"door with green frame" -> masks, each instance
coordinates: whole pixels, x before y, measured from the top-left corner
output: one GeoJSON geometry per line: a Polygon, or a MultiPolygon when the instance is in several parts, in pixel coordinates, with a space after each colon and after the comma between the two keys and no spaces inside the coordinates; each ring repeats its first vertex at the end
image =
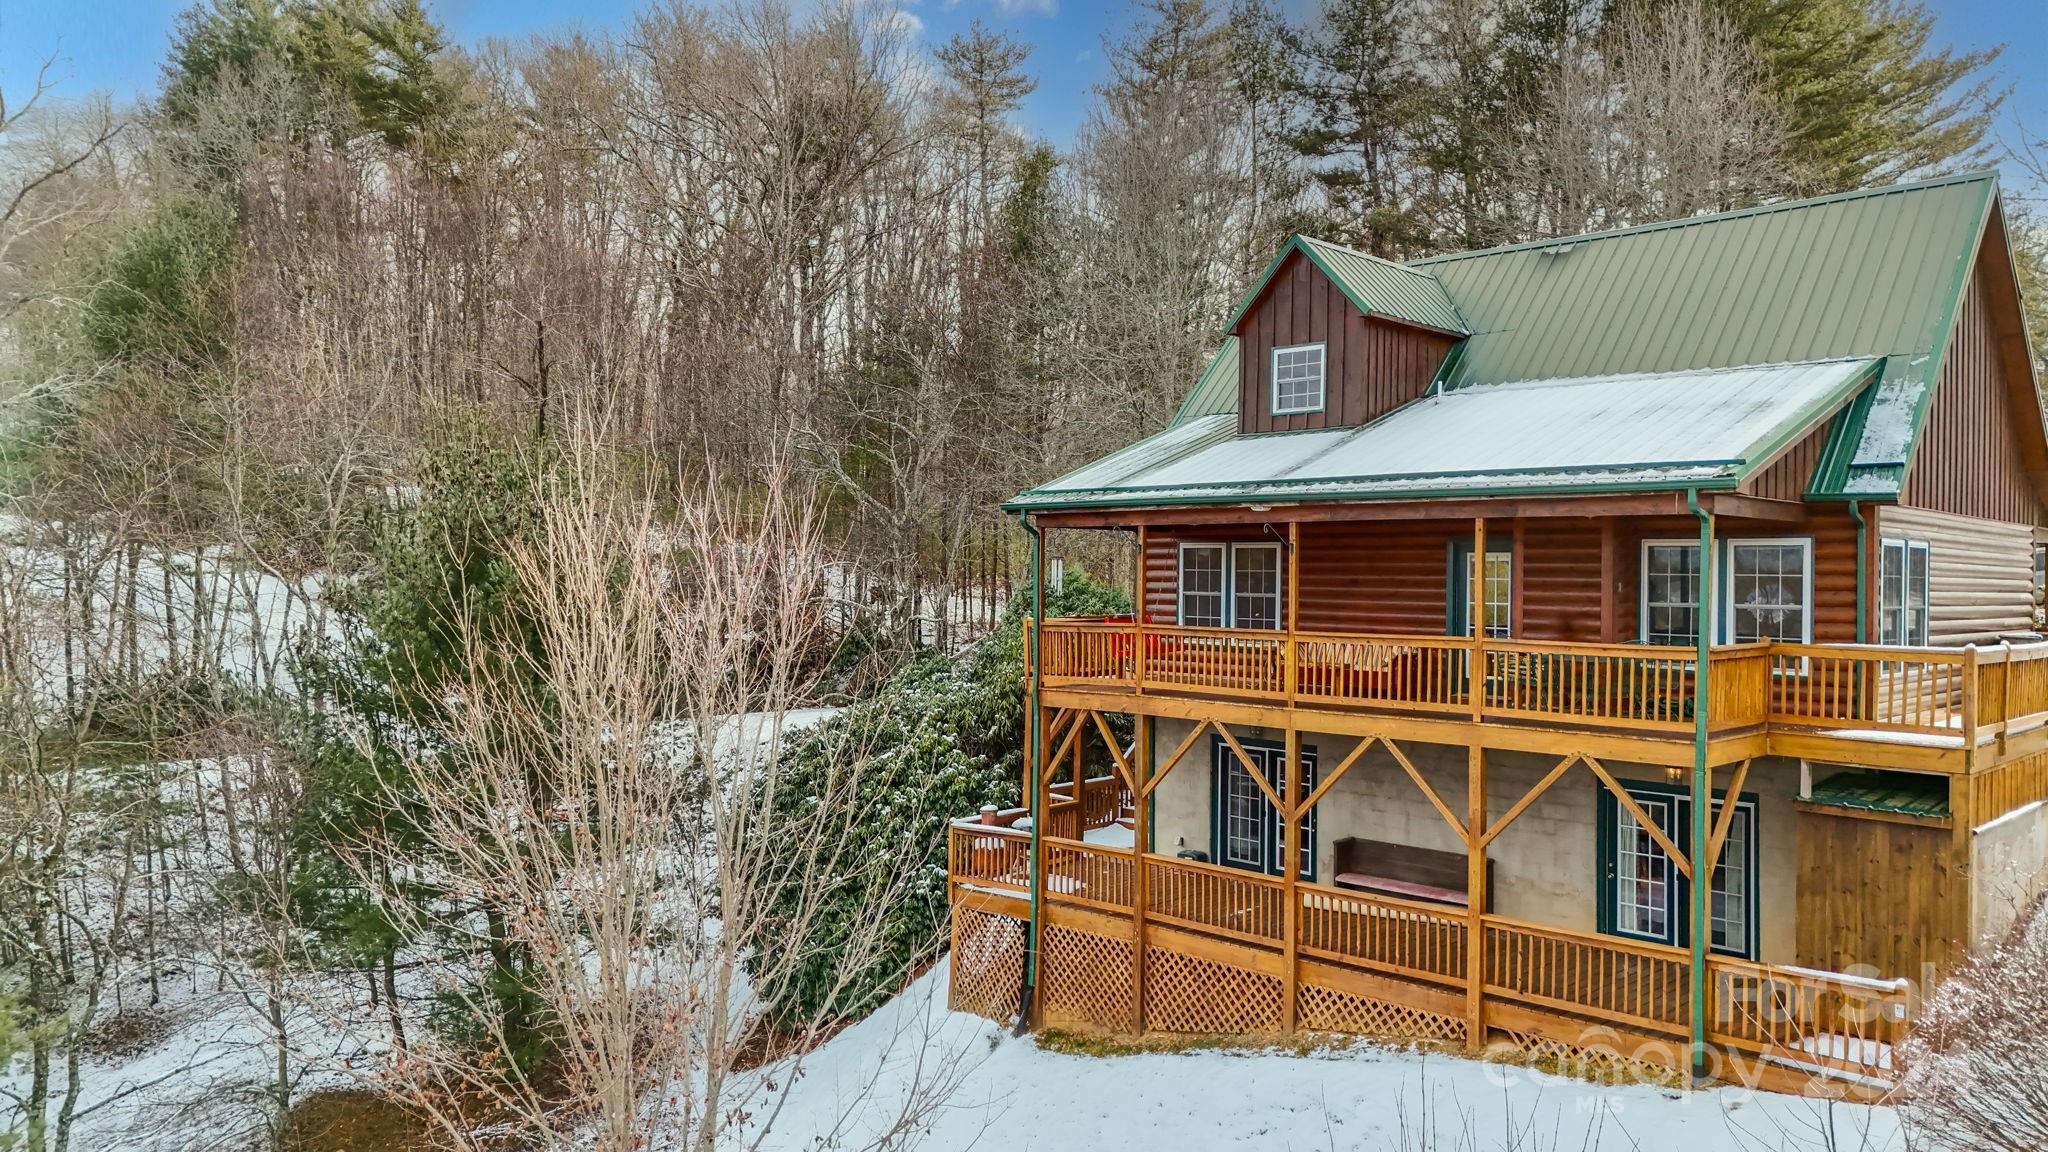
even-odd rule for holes
{"type": "MultiPolygon", "coordinates": [[[[1512,633],[1512,599],[1514,559],[1510,542],[1489,540],[1484,576],[1485,634],[1490,638],[1507,639],[1512,633]]],[[[1474,542],[1470,537],[1451,540],[1448,551],[1446,610],[1447,635],[1471,636],[1471,579],[1474,542]]]]}
{"type": "MultiPolygon", "coordinates": [[[[1281,876],[1285,849],[1285,822],[1232,749],[1221,738],[1212,736],[1213,842],[1217,864],[1281,876]]],[[[1268,741],[1242,740],[1244,751],[1276,792],[1286,796],[1287,776],[1284,745],[1268,741]]],[[[1300,879],[1313,882],[1316,853],[1316,819],[1313,809],[1304,816],[1300,829],[1300,879]]],[[[1313,747],[1301,748],[1301,795],[1306,796],[1316,784],[1316,755],[1313,747]]]]}
{"type": "MultiPolygon", "coordinates": [[[[1617,936],[1683,947],[1690,943],[1690,882],[1681,874],[1650,832],[1604,787],[1598,787],[1599,931],[1617,936]]],[[[1740,794],[1709,894],[1710,951],[1755,960],[1758,950],[1758,830],[1756,795],[1740,794]]],[[[1688,788],[1630,781],[1625,787],[1640,809],[1682,852],[1691,853],[1692,800],[1688,788]]],[[[1728,797],[1717,792],[1708,821],[1717,820],[1728,797]]]]}

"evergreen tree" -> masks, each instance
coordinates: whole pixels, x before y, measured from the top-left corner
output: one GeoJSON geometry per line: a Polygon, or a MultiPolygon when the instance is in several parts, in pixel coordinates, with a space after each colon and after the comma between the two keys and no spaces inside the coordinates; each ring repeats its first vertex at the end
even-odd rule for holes
{"type": "Polygon", "coordinates": [[[1986,161],[1985,141],[2002,96],[1984,70],[2000,52],[1999,48],[1962,53],[1930,46],[1934,18],[1918,0],[1719,0],[1736,24],[1757,46],[1769,76],[1776,103],[1789,119],[1793,158],[1822,191],[1849,190],[1986,161]]]}
{"type": "Polygon", "coordinates": [[[1323,191],[1337,238],[1380,256],[1393,258],[1422,249],[1427,231],[1410,202],[1415,132],[1427,104],[1428,88],[1418,67],[1415,45],[1419,37],[1419,0],[1331,0],[1314,26],[1290,31],[1287,42],[1298,60],[1292,89],[1302,104],[1302,120],[1287,140],[1312,166],[1313,177],[1323,191]]]}

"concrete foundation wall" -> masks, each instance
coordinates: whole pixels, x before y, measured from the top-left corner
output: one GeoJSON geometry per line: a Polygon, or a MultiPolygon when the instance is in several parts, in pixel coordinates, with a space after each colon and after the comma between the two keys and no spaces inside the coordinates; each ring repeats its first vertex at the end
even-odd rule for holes
{"type": "MultiPolygon", "coordinates": [[[[1596,826],[1599,782],[1588,769],[1576,765],[1520,816],[1488,849],[1494,870],[1494,911],[1505,916],[1586,932],[1597,931],[1600,872],[1596,826]]],[[[1384,747],[1371,749],[1318,804],[1317,882],[1330,882],[1334,842],[1348,835],[1462,854],[1463,842],[1384,747]]],[[[1743,790],[1757,798],[1760,960],[1793,963],[1795,946],[1796,850],[1792,806],[1798,787],[1797,763],[1768,758],[1753,764],[1743,790]]],[[[1200,741],[1155,791],[1154,849],[1168,855],[1187,847],[1217,855],[1211,840],[1213,796],[1211,739],[1200,741]]],[[[1557,763],[1557,757],[1489,750],[1487,760],[1489,820],[1499,819],[1557,763]]],[[[1461,818],[1466,808],[1467,748],[1410,742],[1402,749],[1451,809],[1461,818]]],[[[1304,732],[1303,747],[1314,750],[1321,771],[1333,770],[1356,746],[1356,737],[1304,732]]],[[[1192,722],[1157,719],[1153,747],[1161,761],[1188,734],[1192,722]]],[[[1684,785],[1656,766],[1602,762],[1619,779],[1684,785]]],[[[1282,741],[1285,733],[1251,728],[1232,729],[1240,740],[1282,741]]],[[[1726,786],[1725,769],[1716,781],[1726,786]]]]}
{"type": "Polygon", "coordinates": [[[2036,801],[1973,830],[1972,851],[1974,947],[1983,948],[2002,940],[2022,916],[2033,909],[2048,886],[2048,805],[2036,801]]]}

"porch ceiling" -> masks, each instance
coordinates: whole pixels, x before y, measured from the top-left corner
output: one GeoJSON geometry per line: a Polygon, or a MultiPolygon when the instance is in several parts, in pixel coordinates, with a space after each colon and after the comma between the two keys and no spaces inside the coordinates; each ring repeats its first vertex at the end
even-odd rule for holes
{"type": "Polygon", "coordinates": [[[1196,417],[1015,498],[1005,507],[1028,510],[1088,507],[1390,499],[1733,487],[1843,405],[1876,377],[1882,361],[1868,357],[1730,368],[1588,376],[1473,385],[1422,398],[1362,427],[1239,436],[1234,414],[1196,417]]]}

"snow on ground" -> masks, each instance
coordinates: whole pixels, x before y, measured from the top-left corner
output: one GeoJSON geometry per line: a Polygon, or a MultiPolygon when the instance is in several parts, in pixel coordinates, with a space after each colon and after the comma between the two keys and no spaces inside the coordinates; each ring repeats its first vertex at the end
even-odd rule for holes
{"type": "Polygon", "coordinates": [[[1087,830],[1083,834],[1084,842],[1127,849],[1134,847],[1134,832],[1132,828],[1119,823],[1087,830]]]}
{"type": "Polygon", "coordinates": [[[1904,1143],[1893,1111],[1731,1089],[1691,1092],[1645,1086],[1610,1087],[1436,1052],[1396,1049],[1365,1043],[1304,1054],[1277,1050],[1216,1050],[1087,1057],[1050,1051],[987,1020],[944,1010],[947,982],[943,964],[874,1015],[842,1033],[801,1063],[764,1149],[864,1148],[903,1126],[905,1112],[924,1112],[919,1148],[987,1152],[1094,1148],[1199,1152],[1228,1149],[1338,1149],[1467,1152],[1595,1152],[1655,1147],[1697,1152],[1902,1152],[1904,1143]],[[942,1103],[925,1108],[905,1104],[950,1088],[942,1103]]]}

